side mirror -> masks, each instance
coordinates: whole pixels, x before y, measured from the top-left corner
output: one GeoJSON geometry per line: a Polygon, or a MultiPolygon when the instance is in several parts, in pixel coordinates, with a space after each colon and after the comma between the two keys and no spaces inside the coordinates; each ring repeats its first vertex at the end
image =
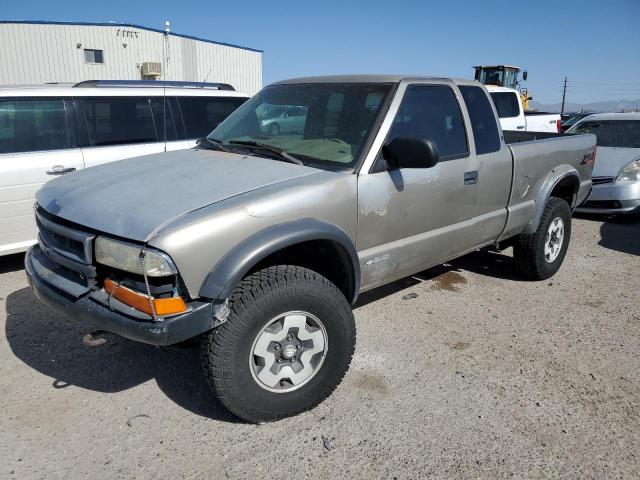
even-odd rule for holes
{"type": "Polygon", "coordinates": [[[439,153],[436,144],[430,139],[423,138],[397,137],[382,148],[383,156],[390,166],[397,168],[430,168],[435,166],[439,161],[439,153]]]}
{"type": "Polygon", "coordinates": [[[527,81],[528,75],[528,70],[527,72],[526,70],[522,72],[524,82],[525,81],[527,81]]]}

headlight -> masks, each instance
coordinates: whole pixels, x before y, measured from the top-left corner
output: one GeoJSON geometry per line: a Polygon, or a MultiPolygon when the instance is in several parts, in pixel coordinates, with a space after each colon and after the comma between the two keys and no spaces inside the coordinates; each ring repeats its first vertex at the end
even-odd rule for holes
{"type": "MultiPolygon", "coordinates": [[[[95,256],[98,263],[136,274],[143,275],[142,265],[140,259],[141,247],[123,242],[103,237],[97,237],[95,244],[95,256]]],[[[147,275],[153,277],[160,277],[172,275],[176,273],[176,269],[167,256],[159,252],[146,249],[144,257],[144,264],[147,275]]]]}
{"type": "Polygon", "coordinates": [[[625,167],[616,179],[616,181],[635,182],[640,181],[640,160],[635,160],[625,167]]]}

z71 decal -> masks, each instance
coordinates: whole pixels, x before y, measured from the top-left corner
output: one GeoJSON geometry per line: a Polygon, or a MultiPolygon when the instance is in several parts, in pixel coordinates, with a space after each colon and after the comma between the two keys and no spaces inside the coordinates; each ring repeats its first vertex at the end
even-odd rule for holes
{"type": "Polygon", "coordinates": [[[595,151],[592,152],[584,155],[584,156],[580,164],[583,165],[588,165],[593,166],[595,163],[596,154],[595,151]]]}

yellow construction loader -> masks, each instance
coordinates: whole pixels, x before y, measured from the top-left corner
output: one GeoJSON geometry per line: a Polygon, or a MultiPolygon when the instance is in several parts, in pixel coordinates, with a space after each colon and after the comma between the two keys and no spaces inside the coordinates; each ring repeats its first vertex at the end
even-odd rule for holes
{"type": "Polygon", "coordinates": [[[526,88],[521,86],[521,82],[526,81],[529,73],[525,70],[521,70],[519,67],[508,65],[494,65],[492,66],[474,66],[475,72],[475,79],[486,85],[493,85],[515,89],[519,91],[521,100],[524,110],[529,110],[529,102],[532,98],[526,88]]]}

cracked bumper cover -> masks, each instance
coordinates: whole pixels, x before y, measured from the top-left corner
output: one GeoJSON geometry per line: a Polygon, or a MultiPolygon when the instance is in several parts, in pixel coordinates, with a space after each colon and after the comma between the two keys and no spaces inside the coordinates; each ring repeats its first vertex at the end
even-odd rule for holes
{"type": "Polygon", "coordinates": [[[192,338],[213,328],[216,320],[214,316],[211,303],[205,302],[192,302],[188,304],[191,308],[189,312],[156,322],[137,319],[110,309],[89,297],[89,293],[76,298],[55,287],[56,279],[56,272],[51,270],[47,271],[46,280],[37,273],[33,263],[44,255],[37,245],[29,249],[25,258],[25,269],[29,285],[39,300],[55,310],[74,320],[91,331],[104,331],[116,334],[135,341],[160,346],[174,344],[192,338]]]}

